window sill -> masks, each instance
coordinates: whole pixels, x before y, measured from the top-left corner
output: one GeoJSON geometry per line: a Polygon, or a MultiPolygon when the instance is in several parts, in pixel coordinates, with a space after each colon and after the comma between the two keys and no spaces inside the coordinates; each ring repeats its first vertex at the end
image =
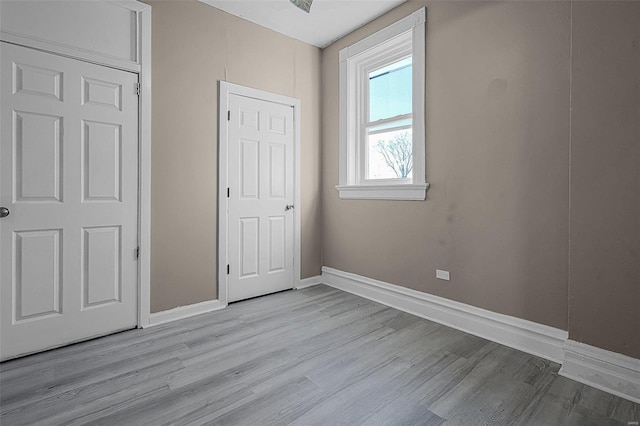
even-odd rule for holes
{"type": "Polygon", "coordinates": [[[379,185],[337,185],[336,188],[341,199],[359,199],[382,200],[406,200],[421,201],[426,199],[426,194],[429,187],[428,183],[422,184],[401,184],[379,185]]]}

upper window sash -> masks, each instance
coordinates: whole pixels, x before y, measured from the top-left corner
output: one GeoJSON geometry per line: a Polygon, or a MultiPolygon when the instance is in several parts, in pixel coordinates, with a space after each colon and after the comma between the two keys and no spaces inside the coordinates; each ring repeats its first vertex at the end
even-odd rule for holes
{"type": "MultiPolygon", "coordinates": [[[[403,115],[412,112],[412,81],[406,82],[407,76],[410,80],[413,74],[412,63],[412,52],[410,41],[397,55],[389,56],[388,52],[383,53],[387,60],[375,66],[369,67],[363,71],[366,74],[359,77],[366,81],[365,92],[366,97],[364,100],[367,113],[364,122],[370,122],[382,119],[392,118],[397,115],[403,115]],[[393,100],[398,103],[395,106],[395,112],[379,105],[391,100],[387,96],[384,100],[371,98],[375,91],[378,95],[388,95],[392,93],[391,87],[395,85],[395,89],[403,89],[394,93],[398,96],[393,100]],[[393,69],[387,69],[392,66],[405,63],[401,67],[393,69]],[[385,71],[371,78],[371,74],[382,71],[385,71]],[[372,112],[375,116],[372,120],[372,112]],[[409,92],[405,91],[409,88],[409,92]]],[[[411,37],[403,37],[409,41],[411,37]]]]}
{"type": "Polygon", "coordinates": [[[404,31],[393,38],[352,58],[346,59],[350,65],[352,76],[355,80],[359,94],[356,92],[353,101],[357,105],[354,105],[361,122],[369,122],[370,90],[370,80],[369,76],[371,72],[397,62],[407,57],[412,55],[412,42],[411,31],[404,31]]]}

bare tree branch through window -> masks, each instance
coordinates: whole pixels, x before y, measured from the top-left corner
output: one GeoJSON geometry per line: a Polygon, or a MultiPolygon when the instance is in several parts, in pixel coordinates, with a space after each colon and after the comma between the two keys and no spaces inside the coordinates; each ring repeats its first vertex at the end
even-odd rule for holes
{"type": "Polygon", "coordinates": [[[404,132],[396,135],[393,139],[380,141],[377,144],[376,149],[383,157],[388,167],[390,167],[398,178],[407,178],[413,169],[413,151],[411,134],[408,132],[404,132]]]}

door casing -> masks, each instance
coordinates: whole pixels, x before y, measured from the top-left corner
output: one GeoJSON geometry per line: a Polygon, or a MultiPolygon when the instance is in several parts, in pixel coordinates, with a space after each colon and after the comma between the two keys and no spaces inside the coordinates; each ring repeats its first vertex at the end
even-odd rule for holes
{"type": "Polygon", "coordinates": [[[293,108],[294,130],[294,230],[294,252],[293,283],[295,288],[300,285],[300,271],[301,247],[300,243],[301,225],[300,187],[301,161],[300,151],[301,131],[301,115],[299,99],[223,81],[219,81],[218,118],[219,139],[218,148],[218,257],[217,261],[218,275],[218,299],[225,307],[228,303],[228,282],[227,275],[228,253],[228,203],[227,199],[228,177],[228,146],[229,142],[228,127],[229,96],[232,94],[290,106],[293,108]]]}

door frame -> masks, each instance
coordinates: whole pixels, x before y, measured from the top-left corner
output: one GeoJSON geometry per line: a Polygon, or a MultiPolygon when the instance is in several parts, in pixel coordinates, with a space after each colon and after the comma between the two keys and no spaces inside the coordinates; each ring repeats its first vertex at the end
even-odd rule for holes
{"type": "MultiPolygon", "coordinates": [[[[132,0],[107,0],[106,3],[129,10],[135,15],[136,29],[134,36],[136,51],[135,57],[128,60],[107,55],[99,50],[92,51],[62,43],[57,41],[58,30],[55,26],[47,27],[49,32],[49,41],[30,35],[28,29],[22,35],[0,30],[0,41],[5,42],[62,56],[138,74],[140,89],[138,108],[138,240],[139,247],[137,293],[137,328],[149,326],[150,309],[151,265],[151,18],[151,5],[132,0]]],[[[123,37],[131,36],[123,33],[123,37]]]]}
{"type": "Polygon", "coordinates": [[[217,260],[218,278],[217,295],[218,299],[224,306],[228,306],[228,278],[226,266],[228,262],[228,200],[226,196],[228,185],[228,148],[229,142],[228,127],[229,95],[236,95],[293,107],[294,147],[294,230],[293,288],[300,286],[301,232],[301,194],[300,190],[301,164],[301,103],[300,99],[219,80],[218,114],[218,212],[217,225],[218,231],[217,260]]]}
{"type": "Polygon", "coordinates": [[[143,3],[143,7],[138,11],[139,30],[138,34],[139,58],[140,65],[139,78],[140,89],[139,102],[139,189],[138,229],[139,235],[138,240],[140,249],[138,263],[138,329],[148,326],[150,322],[151,274],[151,176],[152,121],[151,110],[152,106],[151,65],[151,6],[143,3]]]}

